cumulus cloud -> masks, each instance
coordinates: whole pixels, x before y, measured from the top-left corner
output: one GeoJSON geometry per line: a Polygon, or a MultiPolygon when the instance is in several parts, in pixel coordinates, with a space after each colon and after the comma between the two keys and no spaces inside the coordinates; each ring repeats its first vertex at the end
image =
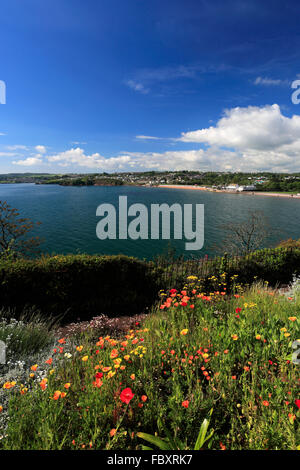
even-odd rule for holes
{"type": "Polygon", "coordinates": [[[202,129],[185,133],[184,132],[179,140],[185,142],[195,142],[228,147],[242,150],[246,149],[269,150],[297,141],[300,137],[300,115],[295,115],[290,118],[282,116],[279,105],[275,104],[271,106],[259,107],[251,106],[244,108],[237,107],[226,111],[224,116],[218,121],[217,125],[202,129]]]}
{"type": "Polygon", "coordinates": [[[24,166],[32,166],[43,163],[41,159],[37,157],[29,157],[24,160],[20,160],[14,161],[12,163],[17,165],[24,166]]]}
{"type": "Polygon", "coordinates": [[[125,164],[129,163],[130,157],[128,156],[120,156],[108,158],[104,157],[98,153],[95,153],[91,155],[86,155],[84,150],[78,147],[50,156],[48,156],[47,159],[50,163],[57,163],[61,166],[73,165],[77,165],[81,167],[92,168],[101,170],[105,169],[109,171],[118,170],[122,170],[125,164]]]}
{"type": "MultiPolygon", "coordinates": [[[[251,106],[242,108],[238,107],[227,110],[215,125],[189,132],[183,132],[179,138],[174,138],[172,142],[194,144],[195,149],[179,150],[174,149],[158,152],[123,152],[116,156],[105,157],[99,153],[87,154],[84,149],[77,147],[51,155],[40,153],[28,158],[13,162],[18,165],[31,166],[42,162],[60,167],[70,167],[78,169],[113,172],[118,171],[175,170],[226,171],[260,171],[291,172],[300,171],[300,116],[285,117],[277,104],[261,107],[251,106]]],[[[140,135],[136,139],[159,139],[152,136],[140,135]]]]}
{"type": "Polygon", "coordinates": [[[37,145],[36,147],[35,145],[35,150],[40,154],[45,154],[46,152],[46,147],[42,145],[37,145]]]}
{"type": "Polygon", "coordinates": [[[290,118],[283,115],[280,108],[276,103],[271,106],[258,107],[252,106],[244,108],[237,107],[226,111],[224,115],[215,126],[194,131],[182,133],[180,141],[187,142],[200,143],[221,148],[227,148],[233,151],[234,154],[238,156],[241,168],[246,169],[264,168],[276,171],[299,171],[300,163],[300,115],[294,115],[290,118]]]}

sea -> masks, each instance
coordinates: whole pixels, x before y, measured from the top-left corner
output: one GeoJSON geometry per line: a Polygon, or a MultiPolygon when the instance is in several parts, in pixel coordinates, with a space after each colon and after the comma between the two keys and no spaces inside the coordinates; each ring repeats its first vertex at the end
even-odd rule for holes
{"type": "MultiPolygon", "coordinates": [[[[130,186],[87,186],[81,187],[73,186],[22,184],[0,184],[0,199],[19,211],[20,215],[40,224],[32,233],[42,239],[41,249],[42,253],[55,254],[86,253],[91,254],[123,254],[149,260],[161,255],[167,256],[171,249],[177,256],[182,255],[186,258],[214,257],[220,251],[226,251],[224,225],[240,223],[248,219],[250,211],[260,211],[268,220],[270,228],[264,247],[273,247],[282,240],[289,238],[300,239],[300,199],[240,194],[219,193],[185,189],[130,186]],[[117,238],[101,240],[97,237],[96,228],[101,217],[96,215],[97,207],[103,204],[112,204],[118,214],[119,196],[127,196],[128,207],[138,203],[147,207],[150,217],[152,204],[179,204],[184,211],[185,205],[192,205],[195,225],[196,205],[204,205],[203,233],[204,239],[203,247],[199,250],[187,250],[184,232],[182,239],[174,239],[174,234],[171,229],[170,239],[162,239],[162,232],[159,239],[151,239],[149,228],[149,239],[119,239],[117,230],[117,238]]],[[[135,218],[129,216],[128,223],[135,218]]]]}

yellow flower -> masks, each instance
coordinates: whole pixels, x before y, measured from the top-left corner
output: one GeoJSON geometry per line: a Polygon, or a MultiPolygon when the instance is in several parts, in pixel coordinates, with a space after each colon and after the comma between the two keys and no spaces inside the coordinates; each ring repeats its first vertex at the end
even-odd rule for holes
{"type": "Polygon", "coordinates": [[[232,337],[233,340],[237,340],[238,339],[238,335],[237,334],[233,334],[232,337]]]}
{"type": "Polygon", "coordinates": [[[188,333],[188,329],[183,329],[180,333],[180,335],[186,335],[188,333]]]}
{"type": "Polygon", "coordinates": [[[77,351],[81,352],[83,348],[82,344],[81,346],[77,346],[76,349],[77,351]]]}
{"type": "Polygon", "coordinates": [[[5,389],[9,389],[13,387],[15,387],[13,386],[17,383],[15,382],[6,382],[5,384],[4,382],[3,388],[5,389]]]}
{"type": "Polygon", "coordinates": [[[290,335],[291,334],[287,332],[285,333],[284,334],[285,337],[289,337],[290,335]]]}
{"type": "Polygon", "coordinates": [[[85,362],[88,360],[88,355],[82,357],[82,361],[85,362]]]}
{"type": "Polygon", "coordinates": [[[132,380],[135,380],[135,374],[131,374],[130,377],[132,380]]]}
{"type": "Polygon", "coordinates": [[[261,335],[257,334],[259,335],[256,335],[256,339],[259,340],[261,339],[261,335]]]}

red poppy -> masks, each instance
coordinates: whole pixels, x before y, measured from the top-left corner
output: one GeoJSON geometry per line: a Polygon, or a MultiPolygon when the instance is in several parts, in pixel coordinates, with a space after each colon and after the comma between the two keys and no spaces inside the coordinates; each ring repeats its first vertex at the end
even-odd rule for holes
{"type": "Polygon", "coordinates": [[[129,404],[129,403],[132,399],[134,397],[134,393],[133,395],[131,388],[126,388],[121,392],[120,397],[121,401],[124,403],[129,404]]]}
{"type": "Polygon", "coordinates": [[[296,399],[295,402],[295,403],[299,410],[300,408],[300,399],[296,399]]]}

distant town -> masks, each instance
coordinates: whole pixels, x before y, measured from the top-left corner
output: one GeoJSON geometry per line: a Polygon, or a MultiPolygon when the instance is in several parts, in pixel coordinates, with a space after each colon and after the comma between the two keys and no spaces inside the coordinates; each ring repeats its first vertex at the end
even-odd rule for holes
{"type": "Polygon", "coordinates": [[[223,172],[177,171],[149,171],[147,172],[135,172],[105,173],[76,174],[18,173],[4,174],[0,175],[0,184],[23,183],[48,184],[55,184],[67,186],[115,186],[126,185],[145,186],[180,185],[187,185],[198,186],[210,190],[248,191],[284,192],[300,194],[300,173],[295,173],[291,174],[258,172],[259,173],[223,172]]]}

